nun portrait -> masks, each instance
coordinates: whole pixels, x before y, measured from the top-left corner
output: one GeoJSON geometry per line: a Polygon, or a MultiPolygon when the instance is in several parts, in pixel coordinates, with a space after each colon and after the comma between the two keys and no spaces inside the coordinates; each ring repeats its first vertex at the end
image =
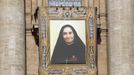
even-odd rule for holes
{"type": "Polygon", "coordinates": [[[51,64],[85,64],[86,62],[85,53],[85,49],[86,49],[84,44],[77,34],[77,33],[74,28],[70,25],[65,25],[61,28],[57,42],[55,46],[51,61],[51,64]]]}

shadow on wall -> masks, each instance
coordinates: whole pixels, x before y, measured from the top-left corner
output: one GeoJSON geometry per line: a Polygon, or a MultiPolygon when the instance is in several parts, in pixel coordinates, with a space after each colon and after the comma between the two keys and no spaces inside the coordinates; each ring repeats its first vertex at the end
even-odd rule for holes
{"type": "Polygon", "coordinates": [[[97,28],[97,44],[101,44],[101,28],[97,28]]]}

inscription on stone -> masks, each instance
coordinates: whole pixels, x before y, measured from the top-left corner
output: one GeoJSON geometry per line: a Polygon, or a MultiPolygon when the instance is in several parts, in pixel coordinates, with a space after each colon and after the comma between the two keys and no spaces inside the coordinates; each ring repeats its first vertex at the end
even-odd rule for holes
{"type": "Polygon", "coordinates": [[[78,7],[82,5],[82,0],[48,0],[48,5],[51,6],[74,6],[78,7]]]}
{"type": "Polygon", "coordinates": [[[48,75],[58,75],[56,74],[60,75],[63,75],[64,71],[63,69],[49,69],[48,71],[48,75]]]}
{"type": "Polygon", "coordinates": [[[88,73],[87,69],[79,68],[77,69],[73,69],[73,75],[88,75],[88,73]]]}

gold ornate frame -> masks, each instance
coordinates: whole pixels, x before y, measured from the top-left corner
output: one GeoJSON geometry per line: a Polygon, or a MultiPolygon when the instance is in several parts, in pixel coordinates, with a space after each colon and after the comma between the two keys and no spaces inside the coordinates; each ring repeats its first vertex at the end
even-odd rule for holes
{"type": "MultiPolygon", "coordinates": [[[[40,60],[40,65],[39,69],[40,75],[50,75],[48,74],[52,72],[56,73],[54,72],[62,73],[58,75],[66,75],[70,73],[74,73],[72,72],[78,69],[83,69],[83,70],[85,73],[88,72],[87,75],[89,74],[94,75],[96,75],[96,17],[95,12],[96,14],[95,8],[84,8],[86,11],[84,16],[81,16],[79,15],[83,13],[78,13],[78,16],[68,16],[70,15],[66,16],[64,15],[66,12],[71,14],[75,12],[69,12],[67,9],[57,14],[61,14],[57,16],[58,15],[53,15],[47,10],[52,10],[56,8],[40,8],[39,15],[39,44],[40,60]],[[49,21],[52,20],[85,20],[86,28],[86,39],[87,49],[86,64],[57,64],[59,65],[55,64],[50,64],[50,45],[49,41],[50,43],[49,34],[50,33],[49,26],[49,21]],[[91,32],[90,34],[90,30],[91,26],[90,28],[91,20],[93,25],[93,31],[94,29],[93,34],[94,34],[93,37],[94,38],[90,38],[91,32]],[[43,25],[45,25],[45,29],[42,28],[44,28],[43,25]],[[93,48],[93,53],[91,49],[91,48],[93,48]],[[43,51],[44,48],[45,52],[43,51]],[[45,30],[45,32],[42,31],[45,30]],[[45,56],[45,58],[42,57],[45,56]],[[92,20],[91,18],[92,16],[92,20]],[[44,19],[45,17],[45,21],[44,19]],[[44,54],[42,53],[44,52],[44,54]],[[46,38],[43,38],[44,37],[46,38]],[[43,62],[44,61],[46,62],[43,62]]],[[[62,8],[58,8],[59,10],[61,9],[62,11],[62,8]]]]}

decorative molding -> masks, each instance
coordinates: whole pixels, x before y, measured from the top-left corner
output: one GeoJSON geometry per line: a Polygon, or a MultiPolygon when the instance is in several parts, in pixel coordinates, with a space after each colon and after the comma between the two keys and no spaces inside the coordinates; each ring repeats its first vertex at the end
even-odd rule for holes
{"type": "Polygon", "coordinates": [[[93,29],[95,28],[94,25],[94,17],[93,16],[89,16],[89,32],[90,36],[89,34],[90,44],[90,64],[91,68],[94,68],[95,66],[95,62],[94,57],[95,59],[94,50],[94,42],[93,42],[95,37],[93,36],[97,33],[94,33],[95,30],[93,29]]]}
{"type": "Polygon", "coordinates": [[[71,7],[59,7],[57,8],[53,9],[55,8],[51,9],[53,8],[49,8],[48,13],[48,15],[55,17],[57,17],[61,18],[59,17],[66,18],[79,17],[83,17],[87,16],[88,11],[87,8],[83,7],[79,7],[75,8],[71,7]],[[57,16],[57,15],[58,15],[59,16],[57,16]]]}
{"type": "Polygon", "coordinates": [[[48,6],[82,6],[82,0],[48,0],[48,6]]]}
{"type": "Polygon", "coordinates": [[[64,69],[50,69],[48,70],[48,74],[51,74],[49,75],[54,74],[63,75],[64,71],[64,69]]]}
{"type": "Polygon", "coordinates": [[[42,18],[42,29],[41,27],[42,34],[41,32],[42,36],[41,38],[43,38],[41,40],[43,41],[42,44],[42,69],[45,69],[46,67],[46,46],[44,41],[47,41],[46,40],[46,17],[44,15],[42,18]]]}

